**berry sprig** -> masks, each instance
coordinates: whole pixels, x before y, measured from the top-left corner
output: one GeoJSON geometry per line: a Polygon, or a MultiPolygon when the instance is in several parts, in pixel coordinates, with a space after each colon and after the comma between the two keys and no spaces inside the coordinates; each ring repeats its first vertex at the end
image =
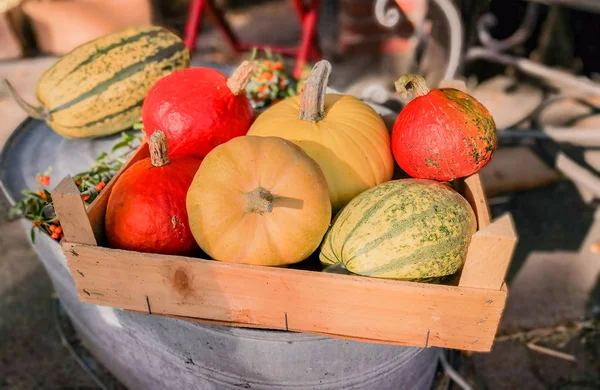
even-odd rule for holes
{"type": "MultiPolygon", "coordinates": [[[[121,168],[131,154],[143,141],[142,135],[138,134],[133,135],[123,132],[121,140],[112,148],[111,154],[103,153],[97,158],[89,170],[74,175],[73,179],[81,194],[81,198],[86,206],[92,203],[112,178],[121,168]],[[116,154],[117,150],[122,153],[116,154]]],[[[32,227],[30,233],[31,239],[35,243],[35,230],[39,229],[58,241],[64,236],[62,228],[54,210],[51,194],[46,188],[50,186],[50,179],[51,167],[36,176],[36,181],[40,184],[36,191],[27,189],[22,191],[23,196],[9,211],[9,218],[11,219],[22,216],[32,221],[32,227]]]]}
{"type": "Polygon", "coordinates": [[[304,80],[298,80],[286,71],[284,63],[281,57],[274,57],[270,51],[265,50],[265,58],[261,59],[256,58],[257,51],[255,49],[251,55],[250,60],[255,66],[255,71],[245,89],[246,95],[254,109],[263,108],[276,103],[286,98],[298,95],[303,87],[304,80]]]}

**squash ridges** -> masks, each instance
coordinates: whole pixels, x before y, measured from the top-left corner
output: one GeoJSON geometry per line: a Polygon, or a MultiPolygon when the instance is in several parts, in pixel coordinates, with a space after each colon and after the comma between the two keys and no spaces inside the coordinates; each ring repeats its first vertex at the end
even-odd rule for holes
{"type": "MultiPolygon", "coordinates": [[[[384,206],[385,202],[391,198],[399,195],[408,190],[407,186],[395,191],[385,195],[365,211],[360,219],[352,229],[347,236],[344,241],[340,249],[340,253],[343,253],[345,247],[347,243],[352,237],[357,230],[361,227],[361,225],[371,218],[376,212],[384,206]]],[[[347,218],[351,216],[349,213],[347,218]]]]}
{"type": "Polygon", "coordinates": [[[82,67],[91,63],[95,60],[101,55],[108,54],[112,50],[137,41],[145,37],[153,38],[165,32],[162,30],[154,30],[150,31],[146,31],[120,40],[103,48],[100,48],[95,52],[87,57],[87,58],[77,65],[70,71],[64,75],[61,79],[57,81],[56,86],[60,85],[68,76],[81,69],[82,67]]]}
{"type": "Polygon", "coordinates": [[[97,120],[92,121],[79,126],[67,126],[61,125],[62,128],[70,129],[79,128],[84,128],[91,127],[97,124],[124,114],[134,109],[139,109],[143,102],[143,98],[142,100],[138,101],[134,104],[122,110],[108,115],[97,120]]]}
{"type": "Polygon", "coordinates": [[[134,64],[122,69],[114,74],[112,78],[100,83],[93,88],[74,99],[50,110],[50,113],[53,114],[71,107],[76,104],[105,91],[112,85],[116,83],[124,80],[142,70],[151,63],[160,61],[169,58],[183,50],[187,50],[183,42],[177,42],[174,44],[158,51],[154,54],[148,57],[143,61],[134,64]]]}
{"type": "Polygon", "coordinates": [[[441,277],[455,273],[463,264],[472,235],[476,230],[476,217],[471,207],[463,196],[445,184],[430,180],[416,179],[400,179],[382,184],[364,192],[352,200],[336,217],[321,246],[320,260],[324,267],[341,263],[349,271],[358,275],[406,280],[411,279],[425,280],[432,277],[441,277]]]}

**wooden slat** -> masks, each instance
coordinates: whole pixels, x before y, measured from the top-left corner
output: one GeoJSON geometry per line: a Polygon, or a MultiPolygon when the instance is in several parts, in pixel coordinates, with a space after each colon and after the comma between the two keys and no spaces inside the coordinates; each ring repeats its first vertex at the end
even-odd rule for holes
{"type": "Polygon", "coordinates": [[[96,238],[99,245],[103,245],[105,242],[104,218],[109,197],[115,184],[120,176],[124,172],[132,165],[136,162],[144,158],[149,157],[149,150],[147,142],[143,142],[123,166],[113,177],[99,195],[88,208],[87,213],[88,218],[96,234],[96,238]]]}
{"type": "Polygon", "coordinates": [[[479,174],[474,174],[464,179],[464,196],[474,209],[478,223],[478,229],[482,229],[489,225],[490,221],[490,211],[487,203],[483,186],[479,174]]]}
{"type": "Polygon", "coordinates": [[[59,183],[51,193],[55,211],[63,230],[64,236],[66,241],[92,245],[97,245],[97,241],[92,227],[86,213],[86,208],[81,196],[80,192],[71,177],[67,176],[59,183]]]}
{"type": "Polygon", "coordinates": [[[506,213],[487,226],[473,235],[464,266],[460,277],[459,286],[464,287],[478,288],[500,290],[504,282],[504,278],[514,251],[518,239],[512,218],[510,213],[506,213]]]}
{"type": "Polygon", "coordinates": [[[379,342],[418,346],[434,346],[479,351],[490,350],[505,302],[506,292],[499,291],[385,280],[355,276],[328,274],[318,272],[227,263],[175,256],[139,253],[65,242],[63,246],[81,301],[148,313],[148,302],[152,313],[192,317],[230,323],[257,325],[263,328],[288,330],[379,342]]]}
{"type": "MultiPolygon", "coordinates": [[[[215,326],[224,326],[254,329],[267,329],[263,326],[252,324],[248,324],[233,322],[221,321],[189,317],[164,314],[160,314],[136,311],[134,310],[129,310],[129,311],[141,314],[147,314],[158,315],[179,320],[197,323],[197,324],[215,326]]],[[[372,343],[382,343],[382,341],[368,338],[354,337],[348,337],[340,335],[316,332],[311,332],[311,334],[328,337],[331,337],[354,341],[372,343]]],[[[389,345],[408,346],[415,346],[406,342],[394,341],[385,341],[384,343],[389,345]]],[[[290,330],[285,328],[285,325],[278,328],[267,328],[271,330],[290,330]]],[[[426,347],[430,347],[432,345],[427,345],[427,337],[426,339],[426,347]]],[[[423,347],[423,345],[418,345],[419,347],[423,347]]]]}

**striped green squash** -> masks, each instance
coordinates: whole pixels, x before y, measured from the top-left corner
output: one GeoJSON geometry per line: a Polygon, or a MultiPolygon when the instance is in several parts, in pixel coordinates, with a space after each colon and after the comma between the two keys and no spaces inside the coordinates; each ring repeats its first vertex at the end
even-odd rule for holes
{"type": "Polygon", "coordinates": [[[155,26],[131,27],[99,38],[78,47],[64,56],[43,74],[37,84],[36,95],[41,107],[34,107],[23,101],[7,82],[13,97],[30,116],[46,121],[53,130],[67,138],[97,137],[112,134],[130,127],[139,120],[141,107],[146,94],[152,85],[160,78],[175,70],[190,67],[190,55],[181,39],[164,28],[155,26]]]}
{"type": "Polygon", "coordinates": [[[354,274],[380,278],[429,281],[454,273],[462,267],[472,235],[476,230],[476,217],[466,199],[446,184],[431,180],[410,178],[385,182],[362,193],[350,201],[336,216],[321,246],[320,261],[324,267],[341,265],[354,274]]]}

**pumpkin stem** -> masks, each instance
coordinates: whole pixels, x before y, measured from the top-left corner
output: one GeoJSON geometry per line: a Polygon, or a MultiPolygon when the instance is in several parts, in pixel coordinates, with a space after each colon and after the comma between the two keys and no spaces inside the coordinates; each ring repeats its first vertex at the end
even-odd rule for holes
{"type": "Polygon", "coordinates": [[[408,98],[411,91],[415,97],[419,97],[427,95],[431,91],[427,88],[425,79],[421,76],[416,74],[406,74],[398,79],[394,84],[397,92],[404,99],[408,98]]]}
{"type": "Polygon", "coordinates": [[[151,162],[154,167],[158,167],[166,165],[170,163],[168,156],[168,147],[167,140],[165,134],[161,131],[157,129],[151,136],[148,142],[150,154],[151,162]]]}
{"type": "Polygon", "coordinates": [[[331,72],[331,64],[326,60],[321,60],[314,65],[304,87],[300,108],[299,119],[312,122],[317,122],[321,120],[325,117],[325,112],[324,108],[325,102],[326,92],[329,76],[331,72]]]}
{"type": "Polygon", "coordinates": [[[244,194],[246,198],[246,208],[247,212],[253,213],[257,213],[263,215],[265,212],[270,213],[273,211],[273,204],[275,197],[271,192],[261,187],[257,187],[254,191],[248,192],[244,194]]]}
{"type": "Polygon", "coordinates": [[[51,119],[51,115],[45,107],[41,106],[34,106],[26,102],[17,92],[8,80],[4,79],[3,82],[9,94],[22,109],[30,116],[35,119],[42,120],[46,121],[51,119]]]}
{"type": "Polygon", "coordinates": [[[227,81],[227,85],[233,94],[237,96],[242,93],[245,89],[252,75],[255,71],[255,65],[248,61],[243,61],[233,73],[227,81]]]}

